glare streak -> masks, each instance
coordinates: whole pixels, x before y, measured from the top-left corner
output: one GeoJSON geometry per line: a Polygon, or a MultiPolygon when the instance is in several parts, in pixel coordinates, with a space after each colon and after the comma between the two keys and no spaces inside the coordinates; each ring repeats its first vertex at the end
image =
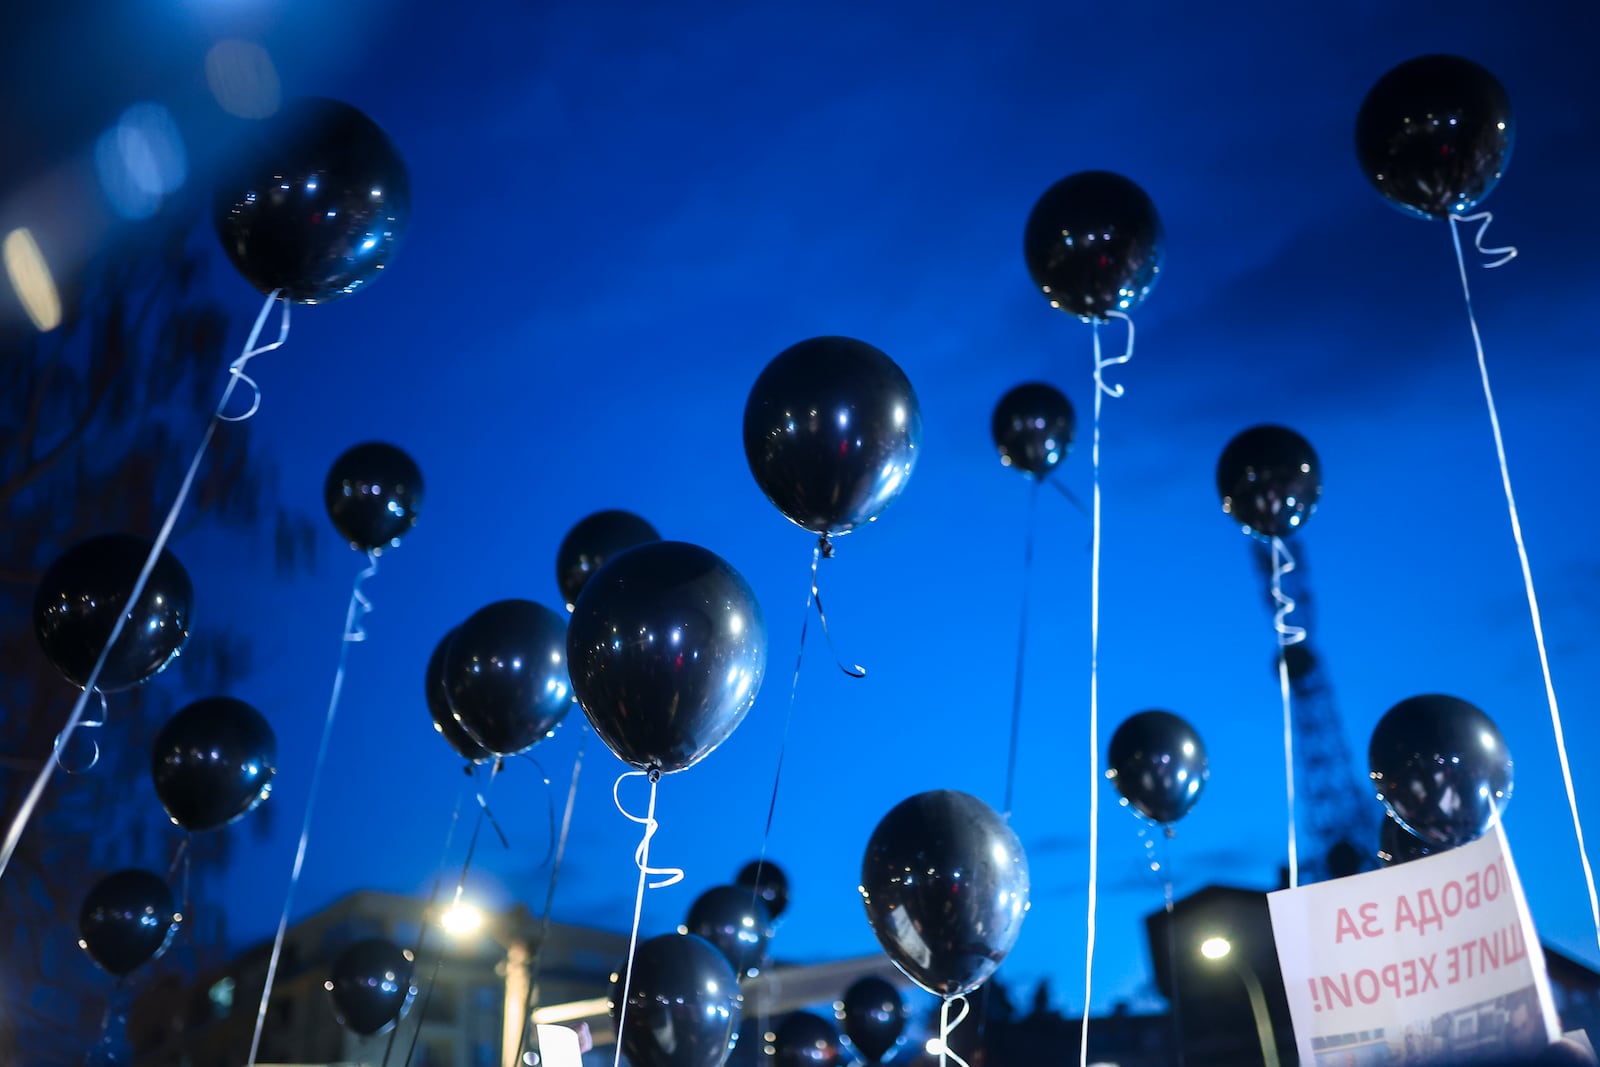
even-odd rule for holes
{"type": "Polygon", "coordinates": [[[25,311],[37,330],[48,333],[58,327],[62,319],[61,303],[52,275],[36,240],[28,228],[18,228],[8,233],[3,244],[3,256],[8,277],[25,311]]]}

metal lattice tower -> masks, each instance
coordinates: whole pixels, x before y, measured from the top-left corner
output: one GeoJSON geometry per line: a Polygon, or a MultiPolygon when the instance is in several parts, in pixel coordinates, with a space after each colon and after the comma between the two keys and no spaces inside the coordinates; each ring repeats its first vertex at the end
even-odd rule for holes
{"type": "MultiPolygon", "coordinates": [[[[1375,834],[1378,819],[1365,778],[1356,772],[1330,681],[1320,655],[1306,543],[1297,538],[1291,546],[1297,565],[1282,580],[1283,590],[1296,604],[1286,622],[1306,629],[1306,640],[1287,649],[1291,693],[1296,775],[1296,821],[1300,842],[1300,881],[1304,884],[1352,874],[1373,867],[1375,834]]],[[[1263,577],[1269,610],[1276,607],[1271,594],[1272,556],[1270,545],[1252,541],[1253,554],[1263,577]]],[[[1276,655],[1270,663],[1276,675],[1276,655]]]]}

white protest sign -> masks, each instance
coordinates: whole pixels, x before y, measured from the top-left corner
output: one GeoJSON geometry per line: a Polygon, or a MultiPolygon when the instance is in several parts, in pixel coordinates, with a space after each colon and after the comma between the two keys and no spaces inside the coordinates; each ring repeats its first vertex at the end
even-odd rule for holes
{"type": "Polygon", "coordinates": [[[1306,1067],[1366,1067],[1438,1056],[1456,1064],[1541,1050],[1561,1036],[1542,953],[1503,832],[1498,825],[1476,842],[1394,867],[1270,894],[1268,899],[1280,963],[1302,1064],[1306,1067]]]}

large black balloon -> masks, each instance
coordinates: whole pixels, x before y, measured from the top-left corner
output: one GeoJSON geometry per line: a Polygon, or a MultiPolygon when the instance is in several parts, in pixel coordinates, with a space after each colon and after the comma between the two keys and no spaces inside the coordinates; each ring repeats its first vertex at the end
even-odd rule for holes
{"type": "Polygon", "coordinates": [[[716,947],[696,935],[666,934],[639,943],[630,968],[616,977],[610,1000],[610,1012],[614,1025],[619,1018],[625,981],[627,990],[626,1017],[621,1022],[621,1050],[633,1067],[722,1067],[740,1022],[743,999],[733,967],[716,947]]]}
{"type": "Polygon", "coordinates": [[[1139,185],[1120,175],[1105,171],[1085,171],[1060,179],[1041,196],[1029,215],[1024,232],[1024,256],[1035,283],[1053,306],[1087,321],[1106,321],[1112,311],[1131,312],[1142,303],[1158,280],[1164,244],[1164,228],[1152,200],[1139,185]]]}
{"type": "Polygon", "coordinates": [[[1033,382],[1015,386],[1001,398],[993,412],[991,423],[992,435],[1003,465],[1041,479],[1051,472],[1067,454],[1074,437],[1076,422],[1075,412],[1069,400],[1060,390],[1046,383],[1033,382]]]}
{"type": "Polygon", "coordinates": [[[424,676],[425,699],[435,729],[456,752],[470,762],[477,763],[492,759],[494,754],[477,742],[456,719],[450,705],[444,670],[448,648],[457,631],[451,630],[436,646],[428,661],[424,676]]]}
{"type": "Polygon", "coordinates": [[[566,715],[573,701],[566,654],[566,623],[558,613],[528,600],[510,599],[493,603],[479,610],[460,625],[450,639],[443,668],[445,690],[455,718],[471,739],[496,756],[511,756],[523,752],[550,734],[566,715]]]}
{"type": "Polygon", "coordinates": [[[886,354],[864,341],[828,335],[799,342],[776,356],[759,375],[748,396],[743,425],[743,439],[748,465],[758,485],[780,512],[799,526],[819,534],[842,535],[875,520],[903,492],[920,454],[922,421],[918,399],[906,375],[886,354]]]}
{"type": "Polygon", "coordinates": [[[1245,531],[1266,539],[1286,537],[1305,524],[1315,509],[1321,490],[1320,460],[1308,441],[1295,431],[1276,425],[1257,425],[1236,435],[1223,450],[1216,469],[1216,483],[1224,511],[1243,525],[1245,531]]]}
{"type": "MultiPolygon", "coordinates": [[[[69,549],[46,570],[37,587],[33,608],[34,630],[47,658],[64,677],[81,688],[86,683],[127,601],[154,543],[132,535],[112,534],[94,537],[69,549]]],[[[95,684],[100,691],[113,692],[134,687],[164,670],[179,653],[187,639],[192,616],[193,589],[189,576],[175,556],[163,549],[95,684]]]]}
{"type": "Polygon", "coordinates": [[[413,956],[386,939],[372,938],[358,941],[346,947],[334,961],[325,987],[331,995],[335,1014],[340,1024],[359,1035],[372,1036],[391,1030],[409,1008],[417,992],[413,982],[413,956]]]}
{"type": "Polygon", "coordinates": [[[1181,716],[1153,709],[1132,715],[1117,728],[1109,744],[1107,777],[1113,780],[1125,803],[1159,824],[1168,825],[1182,818],[1195,805],[1209,777],[1207,753],[1197,732],[1181,716]]]}
{"type": "Polygon", "coordinates": [[[688,932],[704,938],[721,950],[741,977],[753,977],[760,972],[773,933],[771,916],[766,906],[750,888],[735,886],[719,886],[706,891],[690,906],[685,925],[688,932]]]}
{"type": "Polygon", "coordinates": [[[1380,831],[1377,857],[1384,866],[1396,866],[1447,849],[1443,846],[1432,846],[1415,836],[1391,816],[1384,818],[1380,831]]]}
{"type": "Polygon", "coordinates": [[[355,549],[377,553],[397,545],[416,523],[425,490],[418,465],[400,448],[381,442],[368,442],[352,447],[337,458],[327,476],[324,489],[325,506],[336,531],[355,549]]]}
{"type": "Polygon", "coordinates": [[[90,889],[81,906],[78,922],[80,945],[97,965],[110,974],[120,977],[157,958],[166,950],[182,921],[172,891],[161,877],[147,870],[127,869],[105,876],[90,889]]]}
{"type": "Polygon", "coordinates": [[[156,793],[170,820],[190,833],[219,829],[253,810],[267,797],[275,773],[276,741],[270,725],[256,709],[241,701],[227,697],[212,697],[189,704],[174,715],[157,735],[152,752],[152,773],[156,793]]]}
{"type": "Polygon", "coordinates": [[[755,892],[766,906],[771,917],[775,921],[783,914],[787,907],[789,896],[789,883],[784,871],[769,859],[748,862],[740,871],[735,880],[735,885],[755,892]]]}
{"type": "Polygon", "coordinates": [[[651,524],[639,516],[627,511],[613,509],[600,511],[587,516],[572,527],[558,548],[556,563],[556,578],[565,603],[570,612],[587,581],[609,560],[623,551],[641,544],[660,540],[660,535],[651,524]]]}
{"type": "Polygon", "coordinates": [[[1379,721],[1369,743],[1370,776],[1389,811],[1405,829],[1430,846],[1454,847],[1478,839],[1491,825],[1510,800],[1513,786],[1513,762],[1498,728],[1488,715],[1468,702],[1451,696],[1432,694],[1409,698],[1392,707],[1379,721]]]}
{"type": "Polygon", "coordinates": [[[1469,211],[1491,193],[1509,161],[1516,128],[1508,95],[1494,75],[1477,63],[1459,56],[1435,54],[1414,58],[1390,70],[1371,88],[1358,113],[1355,136],[1358,161],[1367,178],[1392,205],[1411,215],[1437,219],[1469,211]]]}
{"type": "Polygon", "coordinates": [[[850,1043],[868,1063],[877,1063],[897,1045],[906,1027],[907,1013],[903,998],[898,988],[884,979],[870,975],[859,979],[847,989],[842,1000],[842,1017],[844,1032],[850,1043]]]}
{"type": "Polygon", "coordinates": [[[845,1061],[838,1032],[833,1024],[817,1015],[806,1012],[792,1012],[781,1021],[774,1032],[773,1049],[775,1067],[842,1067],[845,1061]]]}
{"type": "Polygon", "coordinates": [[[897,805],[879,823],[870,838],[863,858],[860,888],[869,923],[891,961],[920,986],[943,998],[973,992],[995,971],[1015,943],[1029,905],[1029,870],[1023,848],[1010,826],[983,801],[958,791],[940,790],[915,795],[897,805]]]}
{"type": "Polygon", "coordinates": [[[312,97],[287,104],[277,115],[259,124],[224,172],[213,194],[213,223],[226,254],[246,280],[264,294],[279,289],[287,300],[307,304],[326,303],[346,296],[377,279],[392,260],[411,217],[411,190],[407,167],[386,133],[365,114],[346,103],[312,97]]]}
{"type": "Polygon", "coordinates": [[[766,660],[766,632],[761,608],[748,584],[732,566],[705,548],[681,542],[662,541],[640,545],[618,556],[589,581],[576,603],[567,638],[573,686],[593,729],[621,760],[639,769],[673,773],[691,767],[721,744],[742,721],[759,691],[766,660]]]}

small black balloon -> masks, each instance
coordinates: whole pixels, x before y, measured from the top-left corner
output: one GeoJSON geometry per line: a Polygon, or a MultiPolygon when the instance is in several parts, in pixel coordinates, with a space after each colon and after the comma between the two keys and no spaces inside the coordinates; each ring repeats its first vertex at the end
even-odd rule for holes
{"type": "Polygon", "coordinates": [[[513,756],[526,750],[551,733],[569,711],[573,700],[566,655],[566,622],[555,611],[527,600],[512,599],[495,602],[477,611],[457,628],[448,646],[443,671],[445,689],[453,715],[471,739],[496,756],[513,756]]]}
{"type": "Polygon", "coordinates": [[[334,961],[325,987],[331,995],[335,1014],[340,1024],[358,1035],[367,1036],[382,1034],[393,1028],[409,1008],[417,992],[413,982],[413,956],[386,939],[372,938],[355,942],[344,949],[334,961]]]}
{"type": "Polygon", "coordinates": [[[842,535],[876,520],[904,491],[920,455],[922,420],[918,398],[905,374],[885,353],[864,341],[828,335],[799,342],[780,353],[761,372],[748,395],[743,424],[743,441],[748,464],[756,483],[784,516],[803,528],[819,534],[842,535]]]}
{"type": "Polygon", "coordinates": [[[1105,171],[1085,171],[1060,179],[1041,196],[1030,213],[1024,232],[1024,253],[1027,267],[1035,283],[1053,306],[1086,321],[1107,321],[1113,312],[1130,313],[1144,301],[1158,280],[1164,244],[1164,228],[1153,202],[1141,187],[1123,176],[1105,171]]]}
{"type": "Polygon", "coordinates": [[[1112,780],[1125,802],[1156,823],[1170,825],[1183,817],[1198,800],[1210,775],[1205,747],[1196,731],[1183,718],[1166,711],[1153,710],[1137,713],[1123,722],[1114,733],[1109,746],[1106,775],[1112,780]]]}
{"type": "MultiPolygon", "coordinates": [[[[69,549],[46,570],[37,587],[33,607],[34,631],[47,658],[64,677],[81,688],[86,684],[150,553],[154,542],[130,535],[112,534],[94,537],[69,549]]],[[[107,693],[131,688],[162,672],[179,653],[187,639],[193,611],[193,587],[187,572],[173,554],[163,549],[96,682],[96,688],[107,693]]]]}
{"type": "Polygon", "coordinates": [[[691,905],[685,924],[688,932],[704,938],[721,950],[741,977],[754,977],[762,967],[773,933],[771,916],[766,906],[751,888],[737,886],[719,886],[706,891],[691,905]]]}
{"type": "Polygon", "coordinates": [[[1018,385],[1010,390],[1001,398],[993,412],[991,423],[992,436],[1003,465],[1040,479],[1048,474],[1065,458],[1074,438],[1076,419],[1072,404],[1060,390],[1048,384],[1035,382],[1018,385]]]}
{"type": "Polygon", "coordinates": [[[1264,539],[1285,538],[1304,525],[1314,511],[1321,492],[1320,460],[1308,441],[1295,431],[1276,425],[1257,425],[1236,435],[1223,450],[1216,469],[1216,483],[1224,512],[1240,522],[1246,531],[1264,539]]]}
{"type": "Polygon", "coordinates": [[[1380,829],[1377,857],[1384,866],[1395,866],[1441,851],[1447,850],[1447,846],[1432,846],[1415,836],[1391,816],[1386,816],[1380,829]]]}
{"type": "Polygon", "coordinates": [[[556,562],[556,577],[564,601],[570,612],[587,581],[609,560],[624,551],[641,544],[660,540],[660,535],[646,520],[628,511],[612,509],[593,513],[574,525],[559,545],[556,562]]]}
{"type": "Polygon", "coordinates": [[[97,965],[109,974],[120,977],[161,956],[171,942],[182,919],[172,891],[161,877],[147,870],[127,869],[105,876],[90,889],[80,909],[78,925],[80,945],[97,965]]]}
{"type": "Polygon", "coordinates": [[[292,102],[254,128],[250,140],[225,168],[212,200],[214,228],[230,260],[248,282],[264,294],[280,289],[283,297],[297,303],[318,304],[340,299],[371,283],[391,263],[411,217],[411,194],[408,170],[388,135],[366,115],[348,104],[316,97],[292,102]]]}
{"type": "Polygon", "coordinates": [[[1491,194],[1509,160],[1515,138],[1515,125],[1509,97],[1501,83],[1485,67],[1463,57],[1437,54],[1418,57],[1398,65],[1377,81],[1364,100],[1357,117],[1355,137],[1358,162],[1370,182],[1394,207],[1414,216],[1437,219],[1469,211],[1491,194]]]}
{"type": "Polygon", "coordinates": [[[901,992],[891,983],[876,976],[869,975],[859,979],[846,990],[842,1002],[843,1030],[850,1043],[868,1063],[877,1063],[898,1044],[907,1024],[907,1012],[901,992]]]}
{"type": "Polygon", "coordinates": [[[869,923],[884,950],[899,969],[924,989],[944,998],[973,992],[997,969],[1015,943],[1029,905],[1029,870],[1023,848],[1010,826],[983,801],[962,792],[940,790],[915,795],[894,807],[873,830],[863,857],[860,888],[869,923]]]}
{"type": "Polygon", "coordinates": [[[735,880],[737,886],[754,891],[765,904],[772,919],[776,921],[786,910],[789,899],[789,882],[783,870],[769,859],[748,862],[740,871],[735,880]]]}
{"type": "Polygon", "coordinates": [[[766,664],[766,632],[761,608],[747,582],[731,565],[705,548],[680,542],[661,541],[640,545],[615,558],[589,581],[576,603],[567,636],[573,686],[592,728],[620,759],[638,769],[674,773],[694,765],[719,746],[740,724],[757,696],[766,664]]]}
{"type": "Polygon", "coordinates": [[[614,1024],[618,1023],[626,985],[626,1017],[621,1022],[621,1050],[633,1067],[723,1067],[741,1018],[743,999],[733,967],[714,945],[695,935],[666,934],[639,943],[630,967],[617,976],[610,998],[610,1013],[614,1024]]]}
{"type": "Polygon", "coordinates": [[[436,646],[428,661],[424,676],[425,699],[435,729],[456,752],[470,762],[477,763],[493,758],[494,754],[473,739],[456,719],[450,706],[444,670],[449,645],[457,631],[451,630],[436,646]]]}
{"type": "Polygon", "coordinates": [[[845,1061],[838,1032],[833,1024],[817,1015],[806,1012],[793,1012],[786,1016],[776,1027],[773,1043],[775,1067],[842,1067],[845,1061]]]}
{"type": "Polygon", "coordinates": [[[152,752],[152,775],[157,796],[173,823],[192,833],[220,829],[256,808],[268,795],[275,772],[276,740],[270,725],[256,709],[241,701],[227,697],[212,697],[189,704],[174,715],[157,735],[152,752]]]}
{"type": "Polygon", "coordinates": [[[425,492],[421,472],[409,455],[393,445],[380,442],[367,442],[350,448],[336,459],[325,480],[324,497],[327,512],[337,532],[356,550],[381,554],[382,549],[398,546],[402,538],[415,526],[425,492]]]}
{"type": "Polygon", "coordinates": [[[1468,702],[1451,696],[1432,694],[1405,699],[1387,711],[1375,727],[1369,745],[1370,776],[1390,813],[1403,827],[1429,846],[1450,848],[1478,839],[1494,822],[1510,800],[1513,786],[1513,762],[1498,728],[1488,715],[1468,702]]]}

